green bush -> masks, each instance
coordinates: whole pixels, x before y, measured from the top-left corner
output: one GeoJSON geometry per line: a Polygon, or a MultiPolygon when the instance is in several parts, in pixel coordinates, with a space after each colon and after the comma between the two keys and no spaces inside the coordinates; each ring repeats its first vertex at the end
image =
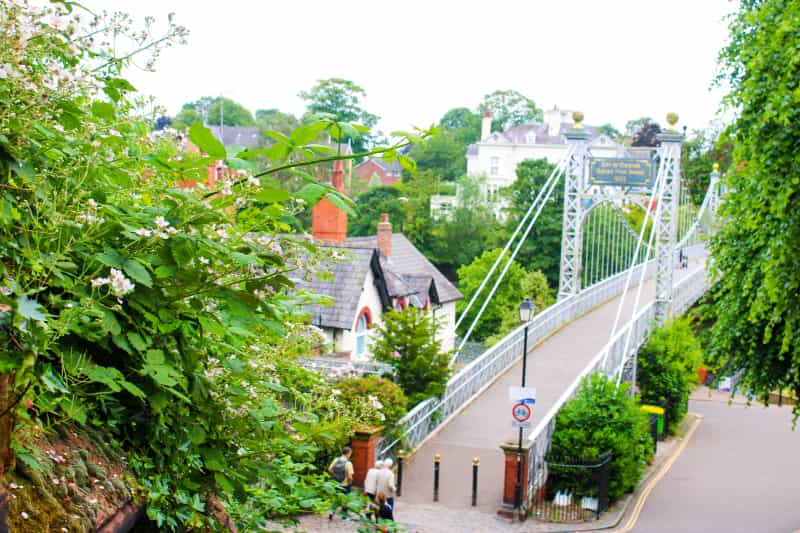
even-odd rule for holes
{"type": "Polygon", "coordinates": [[[599,374],[595,374],[584,380],[574,398],[567,403],[557,416],[556,427],[552,440],[551,457],[571,457],[594,458],[609,450],[613,456],[610,474],[609,495],[612,501],[635,488],[652,453],[652,441],[649,433],[648,416],[640,410],[636,399],[628,395],[629,387],[626,383],[616,388],[615,381],[599,374]]]}
{"type": "Polygon", "coordinates": [[[334,391],[334,395],[339,391],[339,401],[348,406],[354,411],[360,411],[361,405],[366,402],[374,408],[373,415],[359,420],[363,423],[370,425],[390,427],[406,414],[408,401],[401,387],[385,377],[369,376],[347,378],[340,382],[334,391]]]}
{"type": "Polygon", "coordinates": [[[384,322],[379,328],[372,351],[376,359],[391,364],[397,373],[397,380],[412,405],[434,396],[442,396],[450,373],[449,364],[450,353],[442,350],[441,343],[436,337],[437,323],[422,311],[410,307],[401,312],[391,311],[384,315],[384,322]]]}
{"type": "Polygon", "coordinates": [[[702,353],[700,343],[695,337],[688,318],[683,318],[668,323],[654,332],[647,343],[639,352],[638,361],[637,380],[640,390],[642,403],[668,407],[667,416],[668,427],[674,432],[687,412],[688,399],[692,386],[696,381],[696,369],[700,362],[702,353]]]}

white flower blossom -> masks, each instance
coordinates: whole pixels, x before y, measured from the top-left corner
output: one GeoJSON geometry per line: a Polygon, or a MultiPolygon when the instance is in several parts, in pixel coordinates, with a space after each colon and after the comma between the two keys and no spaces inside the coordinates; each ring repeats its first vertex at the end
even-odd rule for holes
{"type": "Polygon", "coordinates": [[[162,230],[168,227],[169,227],[170,223],[162,216],[157,216],[154,220],[154,222],[158,228],[162,229],[162,230]]]}
{"type": "Polygon", "coordinates": [[[135,286],[121,271],[111,267],[110,272],[111,278],[110,282],[113,291],[116,295],[121,296],[134,290],[135,286]]]}
{"type": "Polygon", "coordinates": [[[114,129],[110,129],[109,128],[108,133],[113,136],[121,137],[121,136],[120,132],[114,129]]]}
{"type": "Polygon", "coordinates": [[[169,234],[165,232],[158,232],[156,235],[160,238],[164,240],[170,239],[169,238],[169,234]]]}
{"type": "Polygon", "coordinates": [[[253,291],[253,293],[257,298],[261,300],[265,299],[267,295],[265,291],[260,289],[257,289],[253,291]]]}
{"type": "Polygon", "coordinates": [[[153,236],[152,235],[152,231],[148,229],[144,228],[140,228],[135,231],[136,234],[140,236],[147,237],[153,236]]]}
{"type": "Polygon", "coordinates": [[[247,180],[248,184],[252,186],[256,186],[257,187],[261,185],[260,180],[254,176],[250,175],[247,180]]]}
{"type": "Polygon", "coordinates": [[[21,516],[24,520],[28,520],[29,518],[29,516],[27,512],[23,511],[21,512],[21,516]]]}
{"type": "Polygon", "coordinates": [[[65,131],[64,127],[60,124],[56,124],[52,127],[56,130],[62,133],[65,131]]]}
{"type": "Polygon", "coordinates": [[[232,184],[231,182],[226,180],[223,184],[223,186],[221,190],[221,194],[224,195],[232,195],[232,184]]]}
{"type": "Polygon", "coordinates": [[[101,277],[97,278],[91,280],[91,285],[93,288],[105,285],[111,282],[109,278],[101,277]]]}
{"type": "Polygon", "coordinates": [[[0,286],[0,294],[2,294],[5,296],[10,296],[12,292],[11,288],[10,288],[6,286],[0,286]]]}
{"type": "Polygon", "coordinates": [[[166,230],[167,233],[171,234],[175,235],[174,234],[178,233],[178,231],[176,228],[172,227],[168,227],[166,230]]]}
{"type": "Polygon", "coordinates": [[[90,198],[87,201],[87,205],[92,209],[96,209],[98,205],[96,201],[94,199],[90,198]]]}

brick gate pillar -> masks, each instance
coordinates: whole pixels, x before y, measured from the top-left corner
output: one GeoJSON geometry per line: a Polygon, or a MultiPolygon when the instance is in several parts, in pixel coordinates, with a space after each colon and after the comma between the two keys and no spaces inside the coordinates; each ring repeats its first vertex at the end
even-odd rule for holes
{"type": "Polygon", "coordinates": [[[382,427],[362,426],[357,426],[351,441],[352,454],[351,459],[354,469],[353,485],[361,487],[367,472],[374,464],[376,460],[376,445],[378,440],[381,435],[382,427]]]}
{"type": "MultiPolygon", "coordinates": [[[[517,479],[518,447],[518,441],[508,441],[501,443],[500,447],[503,451],[505,456],[505,464],[503,480],[503,502],[502,507],[499,512],[503,514],[513,510],[515,502],[515,491],[517,479]]],[[[532,441],[523,438],[521,459],[522,463],[521,482],[521,500],[523,508],[527,508],[528,488],[529,481],[528,477],[529,471],[529,453],[532,446],[532,441]]]]}

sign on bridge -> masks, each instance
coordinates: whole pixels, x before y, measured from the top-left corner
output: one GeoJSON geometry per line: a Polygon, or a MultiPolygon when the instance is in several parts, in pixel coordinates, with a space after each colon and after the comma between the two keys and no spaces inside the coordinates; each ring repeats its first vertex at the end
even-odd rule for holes
{"type": "Polygon", "coordinates": [[[596,185],[634,187],[651,187],[655,177],[655,167],[650,159],[624,158],[590,158],[589,163],[589,184],[596,185]]]}

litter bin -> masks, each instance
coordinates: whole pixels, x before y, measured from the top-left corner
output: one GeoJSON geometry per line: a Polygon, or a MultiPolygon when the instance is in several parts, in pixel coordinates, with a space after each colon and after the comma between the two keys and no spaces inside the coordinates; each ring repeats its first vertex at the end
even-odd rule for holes
{"type": "Polygon", "coordinates": [[[648,405],[643,405],[639,407],[643,411],[657,416],[657,430],[658,434],[661,438],[662,441],[664,437],[665,419],[665,412],[664,408],[658,406],[648,405]]]}

